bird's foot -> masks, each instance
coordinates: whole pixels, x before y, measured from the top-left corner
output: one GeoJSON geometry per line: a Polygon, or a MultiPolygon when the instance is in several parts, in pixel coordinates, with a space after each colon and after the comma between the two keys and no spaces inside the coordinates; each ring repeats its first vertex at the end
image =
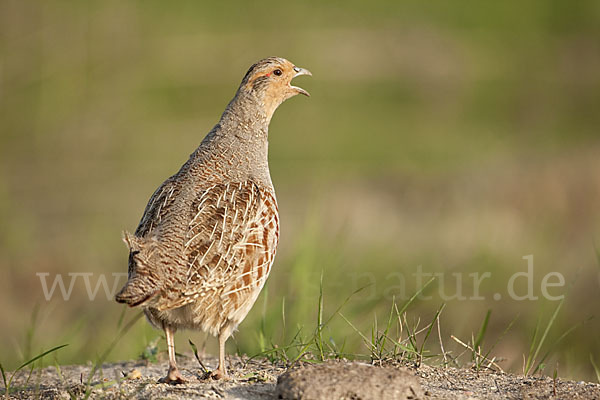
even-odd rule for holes
{"type": "Polygon", "coordinates": [[[229,379],[229,377],[225,369],[220,367],[215,370],[211,371],[210,376],[212,379],[217,380],[225,380],[229,379]]]}
{"type": "Polygon", "coordinates": [[[184,384],[188,382],[180,373],[178,369],[170,367],[167,376],[162,378],[157,382],[160,383],[165,383],[173,385],[182,384],[184,384]]]}

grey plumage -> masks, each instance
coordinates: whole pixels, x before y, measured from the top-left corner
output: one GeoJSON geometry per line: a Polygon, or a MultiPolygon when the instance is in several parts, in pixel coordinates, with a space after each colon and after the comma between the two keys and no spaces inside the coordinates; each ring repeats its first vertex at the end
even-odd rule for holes
{"type": "Polygon", "coordinates": [[[235,96],[226,108],[219,122],[208,134],[179,171],[164,182],[151,196],[135,234],[124,233],[124,239],[130,249],[128,282],[116,296],[116,301],[133,306],[141,306],[152,324],[166,332],[170,358],[169,373],[163,381],[173,383],[184,381],[177,369],[174,354],[173,334],[179,328],[199,329],[219,336],[220,362],[214,377],[226,377],[224,362],[224,343],[249,312],[268,276],[274,259],[279,237],[279,220],[276,198],[268,167],[268,127],[274,111],[283,101],[299,93],[309,95],[305,90],[289,85],[293,77],[310,73],[281,58],[272,57],[255,63],[245,75],[235,96]]]}

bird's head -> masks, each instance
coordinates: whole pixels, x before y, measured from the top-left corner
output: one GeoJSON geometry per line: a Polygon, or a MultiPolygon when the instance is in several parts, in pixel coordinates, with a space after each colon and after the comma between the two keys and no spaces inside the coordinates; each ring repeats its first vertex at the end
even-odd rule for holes
{"type": "Polygon", "coordinates": [[[239,90],[245,93],[254,95],[263,106],[266,113],[269,117],[273,114],[276,108],[284,101],[298,94],[302,94],[306,96],[310,96],[308,92],[302,88],[291,85],[292,79],[298,76],[305,75],[312,76],[311,72],[303,68],[297,67],[288,60],[278,57],[269,57],[258,62],[251,66],[243,79],[239,90]]]}

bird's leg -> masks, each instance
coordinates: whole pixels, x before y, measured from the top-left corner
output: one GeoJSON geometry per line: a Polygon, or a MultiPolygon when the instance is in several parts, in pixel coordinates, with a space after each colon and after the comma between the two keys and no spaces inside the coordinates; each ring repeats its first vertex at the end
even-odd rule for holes
{"type": "Polygon", "coordinates": [[[213,371],[211,375],[213,379],[227,379],[228,376],[225,365],[225,344],[231,333],[230,329],[225,328],[220,331],[219,336],[219,363],[217,369],[213,371]]]}
{"type": "Polygon", "coordinates": [[[163,325],[163,327],[166,337],[169,359],[169,369],[166,377],[160,379],[158,383],[179,384],[186,383],[186,381],[180,373],[176,364],[175,350],[174,339],[175,328],[167,325],[163,325]]]}

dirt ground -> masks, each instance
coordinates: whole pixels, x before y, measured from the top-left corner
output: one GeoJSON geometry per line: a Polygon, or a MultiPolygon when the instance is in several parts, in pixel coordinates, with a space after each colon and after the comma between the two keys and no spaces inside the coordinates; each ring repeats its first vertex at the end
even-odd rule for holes
{"type": "MultiPolygon", "coordinates": [[[[166,362],[147,364],[143,362],[124,362],[104,365],[95,375],[91,382],[91,399],[146,399],[151,398],[174,399],[198,399],[203,398],[228,399],[462,399],[600,399],[600,384],[568,381],[546,377],[526,377],[489,371],[475,371],[467,369],[437,368],[423,365],[418,368],[398,362],[387,362],[377,366],[362,362],[332,361],[322,364],[302,364],[288,368],[284,365],[273,364],[266,360],[251,360],[247,358],[229,357],[231,379],[226,381],[216,381],[206,377],[193,355],[185,355],[178,360],[184,376],[190,381],[186,384],[175,386],[156,383],[165,374],[167,367],[166,362]]],[[[92,365],[75,365],[71,366],[51,367],[37,370],[28,378],[28,373],[20,372],[13,382],[10,397],[16,399],[58,399],[85,398],[87,378],[92,365]]],[[[203,362],[209,369],[216,367],[216,359],[207,359],[203,362]]]]}

